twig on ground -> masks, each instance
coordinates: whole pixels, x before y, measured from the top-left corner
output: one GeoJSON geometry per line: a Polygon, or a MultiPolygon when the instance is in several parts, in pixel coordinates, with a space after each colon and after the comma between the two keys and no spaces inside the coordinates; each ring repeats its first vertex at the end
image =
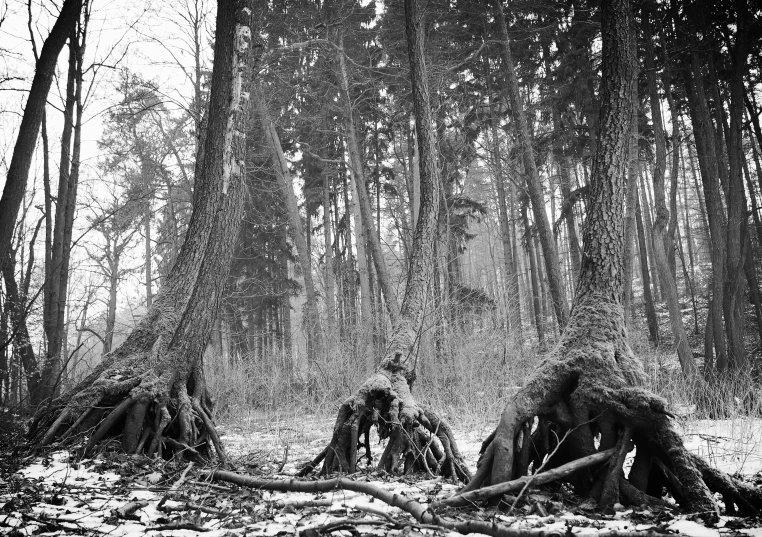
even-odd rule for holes
{"type": "MultiPolygon", "coordinates": [[[[344,489],[369,495],[392,506],[400,509],[411,515],[418,523],[435,525],[441,528],[464,533],[481,533],[495,537],[556,537],[559,530],[538,530],[523,528],[513,528],[501,524],[479,520],[458,521],[441,517],[428,508],[415,501],[368,482],[359,482],[341,477],[320,481],[304,481],[295,479],[281,480],[259,479],[226,471],[214,470],[207,473],[214,479],[259,489],[284,492],[327,492],[338,489],[344,489]]],[[[577,533],[574,537],[664,537],[658,530],[631,531],[611,530],[606,532],[577,533]]],[[[615,448],[585,458],[598,457],[594,460],[599,463],[611,456],[615,448]]],[[[523,486],[523,480],[518,487],[523,486]]],[[[547,471],[544,475],[551,474],[547,471]]]]}
{"type": "Polygon", "coordinates": [[[193,462],[189,462],[183,471],[180,476],[165,494],[159,502],[157,506],[158,510],[162,508],[168,499],[170,495],[178,490],[182,484],[190,470],[191,470],[194,464],[193,462]]]}
{"type": "Polygon", "coordinates": [[[611,448],[573,461],[546,472],[523,477],[510,481],[478,489],[432,503],[431,508],[433,509],[446,506],[451,507],[459,507],[466,506],[472,503],[486,500],[503,494],[522,490],[528,482],[536,486],[545,484],[568,476],[580,470],[606,461],[616,452],[616,448],[611,448]]]}

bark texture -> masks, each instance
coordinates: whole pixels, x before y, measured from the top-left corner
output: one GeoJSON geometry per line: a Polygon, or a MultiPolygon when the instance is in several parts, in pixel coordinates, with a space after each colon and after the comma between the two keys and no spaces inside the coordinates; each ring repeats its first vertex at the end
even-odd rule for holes
{"type": "Polygon", "coordinates": [[[168,454],[191,457],[211,457],[213,446],[221,459],[225,456],[210,415],[211,402],[206,392],[201,361],[217,311],[243,212],[244,198],[243,186],[246,113],[250,88],[252,57],[261,50],[261,41],[253,35],[250,8],[242,1],[223,0],[218,5],[215,50],[204,155],[194,193],[194,208],[185,242],[163,287],[144,318],[122,344],[105,358],[86,379],[68,393],[54,401],[48,411],[37,413],[31,425],[29,436],[37,446],[47,445],[59,438],[65,441],[84,431],[91,432],[85,452],[91,451],[103,438],[120,434],[123,448],[127,453],[168,454]]]}
{"type": "Polygon", "coordinates": [[[569,478],[577,493],[593,498],[600,505],[659,503],[665,486],[683,507],[711,518],[718,512],[709,488],[721,492],[744,511],[754,514],[761,505],[758,495],[751,499],[744,498],[738,483],[709,469],[684,448],[664,401],[641,387],[645,377],[641,364],[628,345],[622,302],[624,289],[622,275],[627,154],[632,106],[631,86],[636,62],[631,47],[630,9],[628,0],[614,0],[602,3],[602,74],[600,132],[592,169],[589,211],[583,234],[583,257],[579,284],[569,322],[556,349],[548,355],[523,388],[509,402],[494,433],[485,440],[476,474],[460,496],[482,487],[507,482],[528,473],[529,468],[554,468],[567,461],[614,449],[609,463],[582,469],[569,478]],[[628,478],[623,477],[622,463],[634,444],[638,452],[628,478]]]}
{"type": "Polygon", "coordinates": [[[322,473],[337,471],[353,473],[357,468],[358,448],[364,446],[368,463],[372,462],[369,435],[370,428],[375,425],[381,438],[389,438],[386,447],[377,463],[378,468],[391,473],[419,471],[467,480],[469,476],[448,424],[435,413],[417,403],[411,393],[417,357],[415,347],[421,328],[435,262],[434,248],[438,219],[440,192],[433,121],[431,117],[423,45],[423,23],[416,0],[405,0],[405,13],[413,99],[420,154],[420,208],[413,241],[405,291],[400,311],[387,342],[387,350],[376,371],[340,408],[330,443],[319,456],[302,470],[301,475],[309,473],[323,461],[322,473]]]}

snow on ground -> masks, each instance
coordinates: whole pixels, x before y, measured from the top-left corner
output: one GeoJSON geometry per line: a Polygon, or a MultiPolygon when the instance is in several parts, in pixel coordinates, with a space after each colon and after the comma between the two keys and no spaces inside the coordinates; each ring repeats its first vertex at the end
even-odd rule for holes
{"type": "MultiPolygon", "coordinates": [[[[249,490],[202,483],[192,471],[175,491],[171,490],[186,465],[160,464],[142,457],[114,456],[79,461],[65,452],[56,452],[43,459],[32,460],[7,483],[0,480],[0,533],[57,535],[162,536],[182,537],[235,535],[260,536],[293,535],[318,535],[309,529],[331,530],[348,519],[361,535],[410,534],[409,525],[420,535],[443,535],[447,532],[417,526],[406,513],[361,494],[342,490],[323,494],[285,493],[249,490]]],[[[723,517],[717,528],[708,528],[687,516],[621,509],[606,514],[562,504],[551,495],[530,492],[528,501],[512,516],[488,510],[472,511],[472,515],[522,529],[538,528],[590,535],[602,529],[642,530],[655,527],[694,537],[716,537],[741,533],[762,537],[762,528],[747,528],[734,517],[723,517]]],[[[327,443],[332,421],[305,416],[297,420],[264,418],[225,428],[222,440],[233,462],[233,470],[266,478],[293,476],[299,466],[312,459],[327,443]]],[[[724,471],[752,475],[762,471],[762,419],[739,419],[716,421],[685,421],[681,425],[688,447],[724,471]]],[[[422,503],[451,495],[457,486],[440,480],[389,479],[367,469],[355,476],[422,503]]],[[[470,467],[474,471],[483,433],[460,431],[455,436],[470,467]]],[[[374,452],[377,458],[382,448],[375,438],[374,452]]],[[[349,535],[348,530],[341,530],[338,535],[349,535]]]]}

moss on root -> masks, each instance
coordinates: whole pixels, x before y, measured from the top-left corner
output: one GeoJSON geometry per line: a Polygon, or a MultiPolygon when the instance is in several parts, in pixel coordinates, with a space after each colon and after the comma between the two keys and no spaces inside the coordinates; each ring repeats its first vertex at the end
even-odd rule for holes
{"type": "Polygon", "coordinates": [[[762,494],[748,491],[749,487],[712,468],[686,450],[663,400],[640,386],[644,377],[641,364],[632,352],[627,342],[621,306],[594,295],[577,304],[569,326],[560,343],[543,361],[537,371],[506,407],[497,428],[483,444],[477,472],[460,494],[527,475],[530,468],[537,469],[544,460],[546,469],[616,446],[618,454],[598,466],[576,474],[568,480],[578,494],[591,498],[604,508],[618,503],[639,505],[660,503],[664,492],[669,492],[684,509],[711,519],[719,514],[713,492],[722,494],[728,512],[755,516],[762,507],[762,494]],[[632,468],[626,478],[623,468],[625,456],[634,449],[636,454],[632,468]]]}
{"type": "Polygon", "coordinates": [[[445,420],[433,411],[418,404],[411,394],[407,376],[401,371],[392,372],[382,369],[374,374],[348,399],[340,407],[330,443],[317,457],[302,469],[300,476],[313,472],[322,462],[321,475],[335,472],[354,473],[363,455],[360,450],[364,448],[364,455],[369,466],[373,460],[370,443],[370,430],[375,426],[381,439],[388,439],[387,444],[378,461],[377,468],[391,474],[408,473],[425,473],[432,476],[437,475],[468,481],[470,474],[459,451],[451,429],[445,420]]]}
{"type": "Polygon", "coordinates": [[[186,372],[164,362],[164,367],[149,366],[149,361],[135,356],[118,359],[112,359],[68,394],[54,401],[33,418],[28,436],[31,445],[39,448],[57,443],[69,444],[84,437],[88,439],[83,454],[89,455],[97,445],[107,438],[118,438],[125,453],[210,460],[216,454],[222,461],[227,459],[212,419],[212,403],[208,395],[200,364],[186,372]]]}

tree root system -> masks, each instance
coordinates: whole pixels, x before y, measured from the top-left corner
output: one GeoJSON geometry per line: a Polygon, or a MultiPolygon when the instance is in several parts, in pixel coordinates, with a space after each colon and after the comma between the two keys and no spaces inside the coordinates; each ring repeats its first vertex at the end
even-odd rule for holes
{"type": "Polygon", "coordinates": [[[756,515],[762,507],[762,493],[714,469],[686,450],[663,400],[641,387],[644,377],[641,365],[627,344],[620,306],[600,300],[577,304],[575,314],[561,342],[507,406],[496,429],[483,443],[477,471],[469,484],[447,503],[452,505],[494,497],[493,492],[517,490],[512,484],[525,479],[542,480],[543,474],[530,475],[541,467],[548,475],[570,461],[580,463],[602,457],[569,475],[567,481],[579,496],[591,498],[603,509],[616,505],[659,505],[666,490],[682,508],[708,519],[716,518],[719,512],[713,493],[721,493],[728,513],[756,515]],[[634,451],[634,460],[627,476],[623,467],[627,454],[634,451]]]}
{"type": "Polygon", "coordinates": [[[432,411],[418,404],[411,395],[407,378],[400,372],[392,372],[382,369],[371,376],[357,392],[341,405],[329,445],[312,461],[301,470],[300,477],[309,474],[322,462],[321,475],[335,472],[354,473],[357,469],[358,460],[363,457],[362,448],[369,466],[373,461],[370,443],[370,428],[376,425],[380,439],[389,439],[376,467],[390,474],[418,472],[432,476],[439,475],[468,482],[470,474],[457,447],[452,431],[446,421],[432,411]]]}
{"type": "Polygon", "coordinates": [[[200,365],[185,374],[176,367],[151,367],[145,355],[136,359],[120,358],[116,355],[106,360],[87,378],[68,394],[55,400],[33,418],[28,436],[32,446],[41,447],[57,443],[72,443],[82,437],[88,437],[83,455],[90,455],[98,444],[109,438],[118,438],[125,453],[169,458],[178,457],[193,460],[210,460],[215,453],[222,461],[226,461],[226,456],[211,416],[212,404],[207,392],[200,365]]]}

